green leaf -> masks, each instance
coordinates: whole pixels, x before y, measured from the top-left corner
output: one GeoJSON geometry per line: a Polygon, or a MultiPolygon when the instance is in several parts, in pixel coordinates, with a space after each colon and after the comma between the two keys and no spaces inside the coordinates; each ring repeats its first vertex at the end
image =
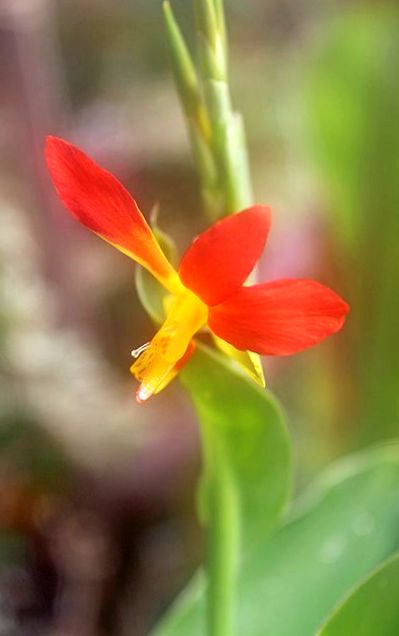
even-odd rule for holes
{"type": "Polygon", "coordinates": [[[252,551],[261,538],[276,524],[288,496],[291,476],[288,438],[280,411],[272,398],[240,373],[234,372],[227,359],[219,356],[210,349],[201,348],[183,375],[183,381],[192,399],[199,417],[203,450],[203,470],[200,492],[200,515],[206,527],[207,595],[207,617],[208,633],[217,636],[235,634],[237,587],[237,576],[244,556],[252,551]],[[272,480],[277,473],[278,479],[272,480]]]}
{"type": "Polygon", "coordinates": [[[252,550],[256,544],[277,522],[289,496],[291,483],[291,467],[290,444],[281,411],[273,396],[231,366],[228,359],[208,348],[200,346],[180,377],[195,406],[202,430],[206,427],[206,435],[211,436],[211,442],[222,447],[228,459],[238,493],[240,509],[240,534],[244,553],[252,550]]]}
{"type": "MultiPolygon", "coordinates": [[[[247,636],[311,636],[349,589],[379,563],[399,548],[399,445],[392,445],[358,454],[340,462],[323,476],[296,505],[286,523],[260,544],[247,561],[240,576],[238,602],[238,633],[247,636]]],[[[155,632],[156,636],[204,636],[204,585],[199,576],[155,632]]],[[[278,479],[276,474],[269,483],[271,489],[278,479]]],[[[228,401],[234,396],[232,391],[228,401]]],[[[237,440],[238,448],[242,440],[237,440]]]]}
{"type": "Polygon", "coordinates": [[[160,283],[145,269],[140,266],[136,266],[135,275],[135,280],[136,290],[140,301],[144,308],[155,324],[159,324],[163,322],[165,315],[163,302],[167,295],[167,293],[160,283]]]}
{"type": "MultiPolygon", "coordinates": [[[[196,354],[180,376],[193,402],[199,417],[203,447],[204,466],[199,495],[200,517],[207,526],[207,614],[212,633],[232,633],[235,617],[237,573],[244,558],[254,550],[261,540],[277,524],[288,498],[291,482],[290,446],[280,409],[270,394],[257,386],[241,372],[233,368],[227,358],[199,344],[196,354]]],[[[193,595],[201,597],[203,581],[200,575],[188,596],[188,603],[192,604],[193,595]]],[[[181,633],[191,633],[191,611],[186,623],[186,615],[177,617],[178,624],[182,618],[181,633]]],[[[204,621],[203,608],[194,602],[193,609],[200,624],[204,621]]],[[[175,627],[174,620],[172,630],[174,634],[175,627]]]]}
{"type": "Polygon", "coordinates": [[[182,105],[188,117],[195,118],[202,105],[202,101],[197,74],[189,51],[179,26],[175,18],[169,2],[165,0],[162,5],[167,38],[170,54],[172,68],[182,105]]]}
{"type": "Polygon", "coordinates": [[[321,636],[375,636],[397,636],[399,632],[399,613],[398,609],[399,587],[399,554],[397,554],[377,569],[350,594],[317,634],[321,636]]]}
{"type": "MultiPolygon", "coordinates": [[[[165,311],[164,304],[165,300],[169,294],[161,284],[147,270],[140,266],[136,266],[135,277],[136,290],[142,305],[156,325],[162,323],[165,318],[165,311]]],[[[151,224],[151,228],[163,252],[171,264],[176,267],[178,260],[177,248],[173,239],[163,230],[158,226],[159,207],[157,203],[152,209],[150,214],[151,224]]]]}

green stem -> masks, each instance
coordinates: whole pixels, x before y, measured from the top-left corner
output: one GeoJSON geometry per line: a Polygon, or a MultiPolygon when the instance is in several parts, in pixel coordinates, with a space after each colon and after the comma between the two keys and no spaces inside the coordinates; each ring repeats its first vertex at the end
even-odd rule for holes
{"type": "Polygon", "coordinates": [[[203,422],[202,433],[205,466],[204,475],[204,485],[207,497],[206,524],[207,524],[206,551],[208,581],[207,604],[207,636],[232,636],[235,632],[235,621],[236,587],[240,546],[239,535],[238,497],[233,475],[228,462],[228,453],[222,443],[222,437],[218,436],[217,427],[210,426],[203,422]]]}
{"type": "MultiPolygon", "coordinates": [[[[223,0],[194,0],[197,31],[197,51],[200,63],[196,69],[169,2],[165,0],[163,4],[166,30],[176,84],[187,123],[206,214],[214,221],[226,215],[239,211],[252,204],[253,199],[244,130],[241,117],[232,107],[227,69],[227,47],[223,5],[223,0]]],[[[218,426],[211,427],[204,425],[202,429],[204,464],[203,488],[207,531],[207,636],[235,636],[235,622],[236,590],[240,552],[238,487],[234,480],[229,460],[229,451],[223,447],[223,436],[218,434],[218,426]]]]}
{"type": "MultiPolygon", "coordinates": [[[[205,191],[211,195],[207,202],[204,196],[205,210],[212,220],[238,211],[252,204],[252,192],[244,129],[240,115],[233,110],[227,73],[227,47],[222,0],[197,0],[197,45],[201,62],[199,76],[210,127],[209,148],[213,162],[201,167],[199,171],[203,194],[209,184],[215,186],[205,191]],[[207,165],[213,170],[207,174],[207,165]]],[[[219,426],[202,427],[205,464],[204,478],[207,490],[207,567],[208,581],[207,604],[207,636],[232,636],[236,633],[235,624],[235,609],[237,601],[237,583],[240,553],[239,513],[238,492],[229,463],[229,451],[223,447],[223,436],[218,434],[219,426]]]]}
{"type": "Polygon", "coordinates": [[[231,100],[227,68],[228,67],[226,33],[222,0],[194,0],[196,10],[197,50],[200,63],[196,68],[190,52],[168,0],[163,0],[164,18],[172,68],[180,100],[185,116],[198,175],[205,212],[212,221],[245,208],[253,203],[253,198],[243,123],[240,114],[235,111],[231,100]]]}

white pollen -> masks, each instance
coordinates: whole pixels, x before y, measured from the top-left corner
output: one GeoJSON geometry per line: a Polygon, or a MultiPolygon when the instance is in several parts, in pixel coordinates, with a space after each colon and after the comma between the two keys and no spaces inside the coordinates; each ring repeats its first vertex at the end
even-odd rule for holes
{"type": "Polygon", "coordinates": [[[150,342],[148,342],[142,345],[138,348],[131,351],[131,356],[136,359],[146,350],[150,347],[150,342]]]}

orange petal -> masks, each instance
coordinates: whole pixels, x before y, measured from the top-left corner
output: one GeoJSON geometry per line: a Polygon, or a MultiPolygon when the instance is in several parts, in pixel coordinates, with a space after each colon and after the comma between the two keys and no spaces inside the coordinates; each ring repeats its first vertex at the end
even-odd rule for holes
{"type": "Polygon", "coordinates": [[[62,202],[77,220],[150,271],[168,290],[174,293],[182,288],[177,274],[163,253],[150,228],[135,201],[119,181],[109,172],[99,166],[74,145],[57,137],[49,136],[46,143],[45,153],[48,167],[55,188],[62,202]]]}

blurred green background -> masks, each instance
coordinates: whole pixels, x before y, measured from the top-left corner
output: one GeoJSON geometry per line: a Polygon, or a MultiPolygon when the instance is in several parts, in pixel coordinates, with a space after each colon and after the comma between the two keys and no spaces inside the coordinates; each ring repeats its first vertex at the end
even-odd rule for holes
{"type": "MultiPolygon", "coordinates": [[[[133,379],[129,377],[130,350],[149,339],[154,329],[136,297],[132,263],[74,223],[56,201],[43,162],[42,151],[45,134],[57,134],[73,141],[111,170],[128,186],[146,214],[159,202],[159,224],[176,238],[181,251],[207,222],[201,211],[197,183],[169,67],[159,0],[2,0],[0,16],[0,635],[50,634],[78,636],[145,634],[192,572],[202,555],[201,534],[194,516],[194,494],[200,459],[195,417],[178,381],[143,408],[135,405],[133,379]]],[[[256,200],[274,207],[273,228],[260,270],[260,278],[313,277],[332,286],[350,302],[351,313],[344,331],[328,341],[291,359],[265,359],[267,384],[283,403],[294,440],[298,491],[333,458],[376,441],[399,435],[399,153],[398,10],[395,2],[283,0],[227,0],[233,98],[246,123],[256,200]]],[[[191,2],[176,0],[172,4],[189,38],[193,30],[191,2]]]]}

